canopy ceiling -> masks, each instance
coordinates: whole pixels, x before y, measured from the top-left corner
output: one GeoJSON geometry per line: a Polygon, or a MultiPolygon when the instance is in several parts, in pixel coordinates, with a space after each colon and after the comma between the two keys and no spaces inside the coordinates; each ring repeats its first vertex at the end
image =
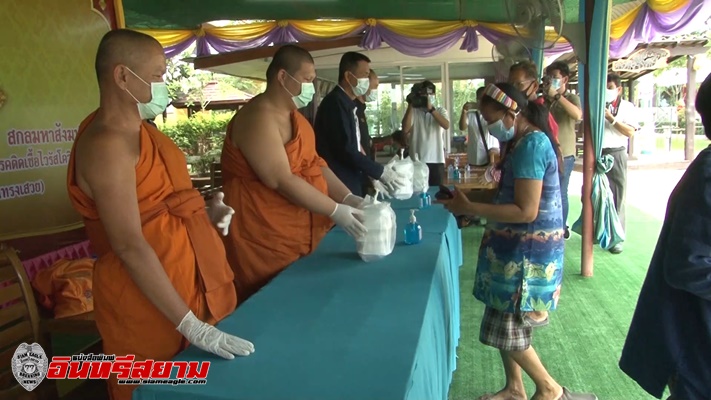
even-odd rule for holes
{"type": "MultiPolygon", "coordinates": [[[[404,74],[406,83],[428,79],[434,81],[441,81],[441,65],[445,62],[450,63],[450,78],[456,80],[478,78],[494,75],[495,64],[492,59],[492,43],[482,38],[478,52],[470,53],[460,51],[458,44],[436,57],[424,59],[419,57],[406,56],[386,45],[374,50],[364,50],[355,46],[324,50],[311,51],[317,70],[317,74],[321,79],[337,82],[340,57],[347,51],[357,51],[368,56],[371,60],[371,67],[378,73],[381,83],[400,83],[399,65],[405,67],[404,74]]],[[[201,60],[204,66],[196,64],[196,67],[218,73],[259,80],[264,80],[264,75],[271,58],[263,58],[240,62],[210,66],[209,58],[201,60]]]]}
{"type": "MultiPolygon", "coordinates": [[[[222,20],[309,20],[326,18],[339,19],[364,19],[368,18],[387,19],[466,20],[475,20],[481,22],[505,23],[510,21],[506,7],[506,1],[511,8],[517,0],[299,0],[162,0],[122,0],[125,23],[128,28],[143,29],[178,29],[193,28],[208,22],[222,20]]],[[[580,0],[561,0],[565,10],[566,22],[578,22],[580,0]]],[[[613,5],[626,3],[634,0],[613,0],[613,5]]]]}

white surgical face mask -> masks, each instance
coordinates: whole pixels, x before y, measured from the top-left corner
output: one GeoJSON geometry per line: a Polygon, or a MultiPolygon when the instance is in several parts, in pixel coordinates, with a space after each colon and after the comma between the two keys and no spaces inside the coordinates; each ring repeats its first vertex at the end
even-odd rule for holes
{"type": "Polygon", "coordinates": [[[612,103],[617,99],[618,95],[618,89],[614,88],[616,89],[606,89],[605,98],[606,103],[612,103]]]}
{"type": "Polygon", "coordinates": [[[377,94],[377,90],[371,90],[366,96],[365,98],[367,102],[371,102],[376,101],[378,97],[377,94]]]}
{"type": "Polygon", "coordinates": [[[432,105],[435,105],[436,100],[436,96],[434,95],[428,95],[429,101],[432,105]]]}
{"type": "Polygon", "coordinates": [[[365,95],[368,90],[370,86],[370,80],[367,76],[366,78],[357,78],[357,82],[356,86],[351,85],[353,91],[355,96],[361,96],[365,95]]]}

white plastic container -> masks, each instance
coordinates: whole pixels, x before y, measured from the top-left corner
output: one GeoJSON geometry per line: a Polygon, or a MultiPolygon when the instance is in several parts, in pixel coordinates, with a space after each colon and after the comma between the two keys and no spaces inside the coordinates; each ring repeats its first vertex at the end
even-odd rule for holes
{"type": "Polygon", "coordinates": [[[429,187],[429,169],[426,164],[420,161],[418,156],[419,155],[415,154],[413,160],[413,193],[416,194],[428,191],[429,187]]]}
{"type": "Polygon", "coordinates": [[[404,159],[400,159],[399,157],[395,157],[393,161],[391,161],[392,167],[395,171],[403,176],[405,181],[403,186],[389,194],[394,198],[400,200],[406,200],[412,197],[413,192],[414,165],[412,160],[408,157],[404,159]]]}
{"type": "Polygon", "coordinates": [[[364,262],[369,262],[379,260],[391,254],[395,246],[397,228],[396,223],[396,215],[388,202],[380,202],[377,200],[378,192],[376,191],[376,197],[366,196],[360,207],[363,212],[363,223],[367,230],[367,234],[356,240],[358,254],[364,262]]]}

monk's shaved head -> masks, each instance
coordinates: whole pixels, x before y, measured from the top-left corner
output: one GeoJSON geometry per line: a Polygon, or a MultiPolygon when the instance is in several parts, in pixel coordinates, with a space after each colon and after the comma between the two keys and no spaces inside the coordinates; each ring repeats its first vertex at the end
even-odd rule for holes
{"type": "Polygon", "coordinates": [[[95,62],[95,67],[98,80],[100,84],[105,81],[111,79],[115,67],[120,64],[125,65],[133,69],[145,59],[146,53],[156,49],[163,49],[157,40],[150,36],[136,31],[125,29],[119,29],[110,31],[104,35],[99,45],[95,62]]]}

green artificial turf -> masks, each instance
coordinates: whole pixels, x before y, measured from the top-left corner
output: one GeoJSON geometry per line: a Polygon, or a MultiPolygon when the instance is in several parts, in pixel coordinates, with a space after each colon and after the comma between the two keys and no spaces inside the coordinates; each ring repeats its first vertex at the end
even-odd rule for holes
{"type": "MultiPolygon", "coordinates": [[[[550,325],[534,332],[533,344],[551,375],[561,384],[575,391],[593,392],[602,400],[646,400],[653,399],[619,369],[618,362],[636,303],[658,236],[662,221],[627,205],[627,240],[624,245],[624,253],[613,255],[596,245],[594,252],[594,278],[583,278],[580,274],[581,238],[575,233],[566,243],[564,282],[558,310],[552,313],[550,325]]],[[[503,370],[498,351],[479,343],[478,338],[483,305],[472,297],[472,291],[477,254],[483,227],[463,229],[464,261],[461,271],[461,338],[459,343],[457,365],[450,391],[450,400],[477,399],[480,395],[500,390],[505,383],[503,370]]],[[[570,224],[580,213],[581,205],[579,197],[570,196],[570,224]]],[[[529,397],[534,394],[534,386],[530,378],[524,377],[529,397]]]]}

